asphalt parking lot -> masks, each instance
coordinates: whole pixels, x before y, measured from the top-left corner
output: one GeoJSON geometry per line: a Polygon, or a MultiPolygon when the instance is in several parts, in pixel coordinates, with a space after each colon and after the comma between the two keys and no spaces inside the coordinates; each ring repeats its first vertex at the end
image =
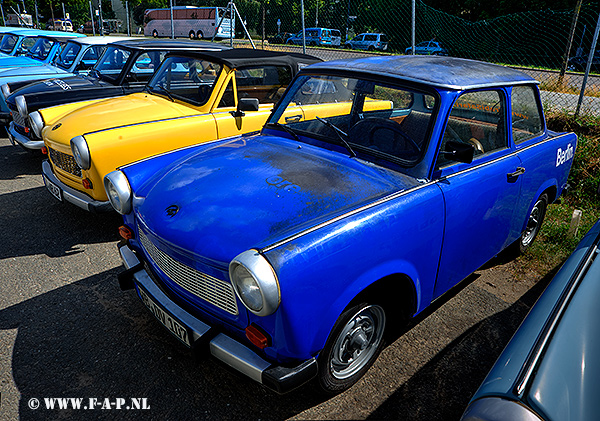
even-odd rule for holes
{"type": "Polygon", "coordinates": [[[483,378],[551,277],[541,279],[525,274],[514,276],[520,261],[506,261],[501,257],[473,275],[456,290],[413,323],[387,348],[364,378],[350,390],[331,399],[317,395],[308,387],[280,396],[210,360],[191,354],[155,320],[133,293],[120,291],[115,277],[121,268],[115,245],[120,218],[117,214],[93,215],[67,204],[61,204],[46,191],[40,174],[41,158],[11,145],[7,138],[0,138],[0,234],[0,419],[39,419],[82,418],[123,419],[135,416],[161,420],[168,419],[378,419],[445,420],[458,419],[483,378]],[[128,406],[132,398],[142,399],[148,409],[45,409],[45,399],[52,398],[83,398],[85,402],[124,399],[128,406]]]}

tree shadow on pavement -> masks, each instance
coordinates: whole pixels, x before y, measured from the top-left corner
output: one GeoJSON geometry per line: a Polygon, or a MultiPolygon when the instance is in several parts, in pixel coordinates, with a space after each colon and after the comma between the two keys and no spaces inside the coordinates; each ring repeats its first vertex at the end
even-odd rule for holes
{"type": "Polygon", "coordinates": [[[367,418],[371,419],[434,420],[458,420],[481,383],[504,348],[528,312],[560,267],[560,264],[538,282],[517,301],[507,308],[477,323],[449,344],[398,389],[367,418]]]}

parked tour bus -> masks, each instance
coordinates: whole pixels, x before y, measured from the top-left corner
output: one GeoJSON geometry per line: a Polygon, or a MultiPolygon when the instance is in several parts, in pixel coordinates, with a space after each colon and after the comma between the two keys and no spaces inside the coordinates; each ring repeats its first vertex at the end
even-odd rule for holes
{"type": "MultiPolygon", "coordinates": [[[[192,39],[212,38],[219,23],[223,19],[216,33],[216,38],[231,38],[231,33],[235,34],[234,22],[230,17],[229,9],[220,7],[207,7],[177,6],[173,8],[173,25],[175,37],[188,37],[192,39]]],[[[144,19],[144,35],[156,37],[165,36],[171,37],[171,9],[168,8],[164,9],[146,9],[144,19]]]]}

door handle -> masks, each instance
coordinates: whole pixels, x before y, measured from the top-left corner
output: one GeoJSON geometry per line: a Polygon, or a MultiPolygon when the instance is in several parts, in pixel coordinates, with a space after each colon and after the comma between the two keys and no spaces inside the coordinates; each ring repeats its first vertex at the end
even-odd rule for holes
{"type": "Polygon", "coordinates": [[[525,168],[521,167],[517,167],[515,172],[511,173],[508,173],[507,176],[509,178],[515,178],[525,173],[525,168]]]}

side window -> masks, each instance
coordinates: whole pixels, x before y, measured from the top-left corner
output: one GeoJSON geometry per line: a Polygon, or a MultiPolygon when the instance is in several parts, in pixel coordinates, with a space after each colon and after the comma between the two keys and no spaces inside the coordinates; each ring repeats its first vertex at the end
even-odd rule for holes
{"type": "Polygon", "coordinates": [[[219,103],[218,107],[234,107],[235,105],[235,101],[233,85],[233,77],[229,82],[227,86],[219,103]]]}
{"type": "Polygon", "coordinates": [[[511,100],[512,112],[512,133],[515,144],[519,144],[527,140],[540,135],[543,129],[541,114],[533,87],[529,86],[520,86],[512,88],[512,96],[511,100]]]}
{"type": "Polygon", "coordinates": [[[291,71],[289,68],[281,66],[263,66],[250,68],[238,69],[235,75],[239,98],[258,98],[261,104],[277,102],[282,96],[285,89],[292,79],[291,71]]]}
{"type": "Polygon", "coordinates": [[[153,74],[160,64],[166,53],[157,51],[157,52],[144,53],[138,56],[131,70],[131,75],[130,79],[139,82],[147,82],[153,74]]]}
{"type": "MultiPolygon", "coordinates": [[[[477,91],[466,93],[460,96],[453,106],[446,127],[441,146],[441,151],[445,151],[445,146],[448,141],[453,141],[473,145],[475,157],[508,147],[505,131],[505,109],[504,98],[499,91],[477,91]]],[[[437,166],[443,166],[453,162],[440,153],[437,166]]]]}

